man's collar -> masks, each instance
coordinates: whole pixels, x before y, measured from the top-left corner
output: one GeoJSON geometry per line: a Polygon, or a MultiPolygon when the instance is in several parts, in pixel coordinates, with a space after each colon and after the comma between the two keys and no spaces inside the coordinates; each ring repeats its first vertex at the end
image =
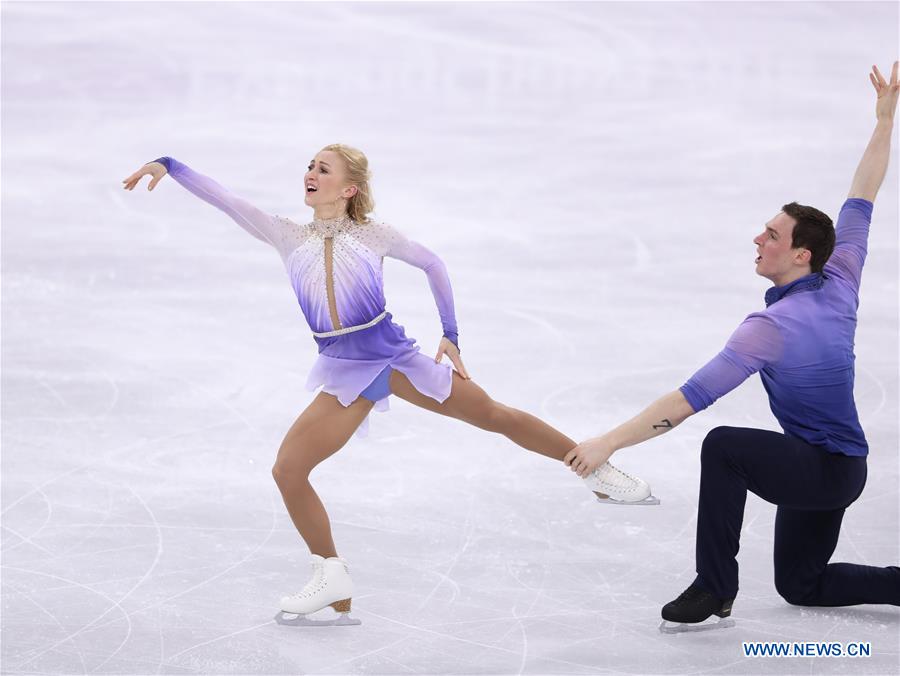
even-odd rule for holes
{"type": "Polygon", "coordinates": [[[818,290],[824,285],[825,275],[820,272],[803,276],[783,286],[778,286],[772,287],[766,291],[765,298],[765,302],[767,307],[787,296],[802,292],[818,290]]]}

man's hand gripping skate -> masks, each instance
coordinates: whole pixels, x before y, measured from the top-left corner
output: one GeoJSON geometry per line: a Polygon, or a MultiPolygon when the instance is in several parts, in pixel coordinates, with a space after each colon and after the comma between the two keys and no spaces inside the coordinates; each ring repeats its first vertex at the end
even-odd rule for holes
{"type": "Polygon", "coordinates": [[[600,502],[615,504],[638,505],[659,505],[659,500],[652,495],[649,485],[641,479],[621,471],[607,461],[615,450],[605,436],[591,439],[580,444],[567,453],[564,459],[565,464],[578,474],[600,502]]]}
{"type": "Polygon", "coordinates": [[[580,477],[585,477],[607,462],[616,449],[608,441],[605,436],[599,436],[582,442],[566,454],[563,462],[580,477]]]}

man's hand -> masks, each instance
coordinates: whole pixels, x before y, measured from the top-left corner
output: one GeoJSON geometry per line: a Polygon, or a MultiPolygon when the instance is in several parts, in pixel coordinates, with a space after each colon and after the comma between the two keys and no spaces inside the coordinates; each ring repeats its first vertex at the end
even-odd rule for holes
{"type": "Polygon", "coordinates": [[[873,72],[869,76],[877,95],[876,108],[876,116],[878,120],[885,120],[892,121],[898,102],[898,94],[900,94],[900,83],[898,83],[898,62],[895,60],[892,69],[890,82],[887,82],[877,67],[873,65],[873,72]]]}
{"type": "Polygon", "coordinates": [[[859,198],[874,202],[887,170],[890,153],[890,145],[893,126],[893,120],[898,101],[898,92],[900,88],[898,84],[898,61],[893,64],[890,83],[886,81],[877,67],[873,65],[869,78],[877,93],[876,108],[876,127],[854,175],[848,198],[859,198]]]}
{"type": "Polygon", "coordinates": [[[606,462],[616,450],[608,441],[604,435],[584,441],[568,452],[564,458],[564,463],[581,477],[585,477],[606,462]]]}

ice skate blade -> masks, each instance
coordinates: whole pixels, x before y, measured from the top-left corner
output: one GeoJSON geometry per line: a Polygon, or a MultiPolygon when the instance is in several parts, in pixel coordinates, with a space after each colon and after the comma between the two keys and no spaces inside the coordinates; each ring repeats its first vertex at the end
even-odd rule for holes
{"type": "Polygon", "coordinates": [[[690,633],[730,628],[735,626],[735,620],[729,617],[721,618],[716,622],[696,623],[675,623],[664,620],[660,624],[659,629],[660,633],[669,634],[690,633]]]}
{"type": "Polygon", "coordinates": [[[313,619],[305,615],[290,613],[283,611],[279,611],[274,618],[277,624],[285,626],[304,627],[331,626],[350,626],[361,625],[361,621],[350,617],[347,613],[342,613],[336,618],[326,620],[322,619],[313,619]]]}
{"type": "Polygon", "coordinates": [[[598,502],[608,504],[632,506],[646,506],[659,505],[660,501],[658,498],[652,495],[640,501],[622,501],[614,499],[610,497],[603,497],[599,494],[595,492],[598,502]]]}

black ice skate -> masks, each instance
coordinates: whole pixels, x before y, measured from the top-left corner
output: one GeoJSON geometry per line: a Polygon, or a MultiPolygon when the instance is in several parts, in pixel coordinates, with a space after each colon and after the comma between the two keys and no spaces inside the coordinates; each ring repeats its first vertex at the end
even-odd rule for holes
{"type": "Polygon", "coordinates": [[[659,628],[662,633],[676,633],[726,628],[734,626],[734,620],[730,616],[734,599],[721,600],[708,592],[692,584],[679,597],[662,608],[662,615],[663,621],[659,628]],[[715,622],[703,623],[713,615],[722,618],[715,622]]]}

